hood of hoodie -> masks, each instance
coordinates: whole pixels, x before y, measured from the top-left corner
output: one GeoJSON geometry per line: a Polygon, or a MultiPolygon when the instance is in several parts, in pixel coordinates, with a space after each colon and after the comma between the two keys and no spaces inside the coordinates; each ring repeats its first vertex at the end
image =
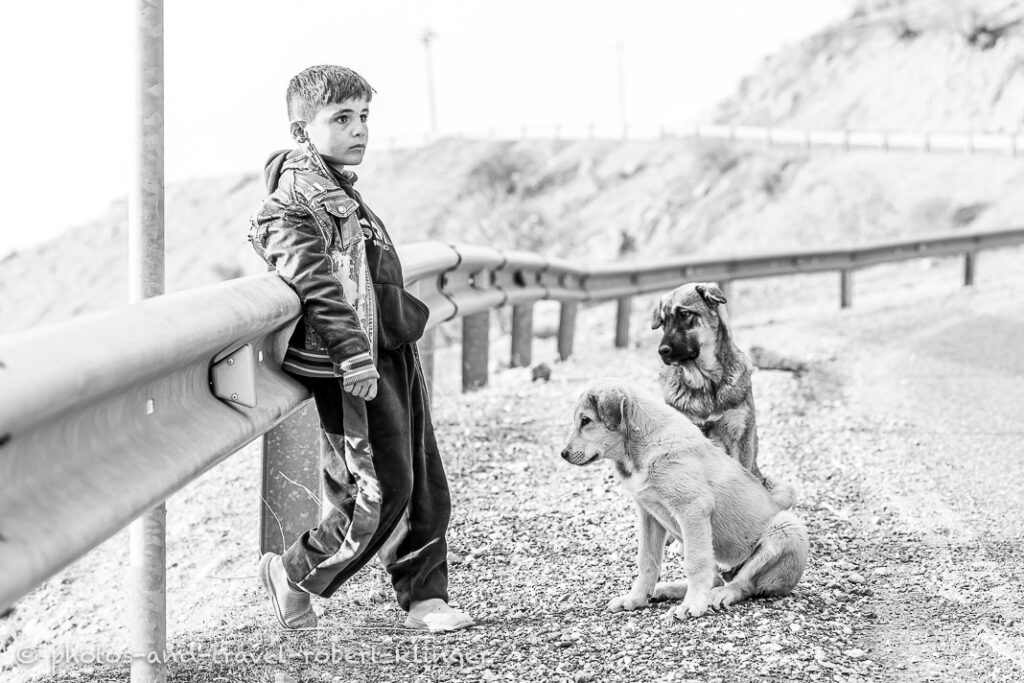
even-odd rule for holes
{"type": "Polygon", "coordinates": [[[294,149],[277,151],[271,154],[265,164],[265,182],[268,193],[273,193],[278,187],[281,175],[288,170],[296,170],[316,174],[332,182],[342,185],[351,185],[357,180],[357,176],[347,169],[339,173],[332,170],[308,140],[294,149]]]}
{"type": "Polygon", "coordinates": [[[281,150],[273,152],[268,158],[264,168],[265,182],[268,193],[272,193],[276,190],[279,183],[280,177],[284,169],[285,160],[292,150],[281,150]]]}

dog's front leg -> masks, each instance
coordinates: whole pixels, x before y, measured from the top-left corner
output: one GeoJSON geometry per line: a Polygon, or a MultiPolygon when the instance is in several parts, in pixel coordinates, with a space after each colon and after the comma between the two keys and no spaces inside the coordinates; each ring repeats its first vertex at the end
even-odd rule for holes
{"type": "Polygon", "coordinates": [[[613,612],[638,609],[647,605],[660,576],[665,545],[666,529],[652,516],[637,503],[638,521],[638,554],[637,558],[638,574],[629,593],[613,598],[608,604],[607,609],[613,612]]]}
{"type": "Polygon", "coordinates": [[[711,504],[694,503],[682,511],[679,521],[684,543],[684,569],[687,576],[687,591],[682,603],[672,613],[675,618],[682,619],[701,616],[708,610],[710,595],[717,574],[714,560],[710,514],[711,504]]]}

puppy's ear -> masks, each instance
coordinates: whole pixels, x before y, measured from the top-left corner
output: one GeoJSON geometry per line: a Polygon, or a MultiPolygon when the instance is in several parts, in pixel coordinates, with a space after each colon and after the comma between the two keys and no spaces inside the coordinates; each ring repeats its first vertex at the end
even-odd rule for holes
{"type": "Polygon", "coordinates": [[[653,330],[662,327],[664,323],[663,309],[660,300],[654,309],[651,324],[651,329],[653,330]]]}
{"type": "Polygon", "coordinates": [[[718,305],[728,303],[723,291],[715,283],[702,283],[695,285],[695,290],[710,308],[716,308],[718,305]]]}
{"type": "Polygon", "coordinates": [[[605,389],[590,396],[598,421],[611,431],[618,431],[625,420],[626,398],[624,393],[616,389],[605,389]]]}

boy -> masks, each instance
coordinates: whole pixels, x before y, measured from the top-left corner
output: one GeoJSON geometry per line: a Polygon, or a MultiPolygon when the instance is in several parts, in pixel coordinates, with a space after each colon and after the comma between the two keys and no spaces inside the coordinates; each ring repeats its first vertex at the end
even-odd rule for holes
{"type": "Polygon", "coordinates": [[[422,335],[430,310],[404,289],[401,266],[385,227],[352,186],[357,177],[343,166],[360,164],[366,148],[368,107],[374,89],[354,71],[340,66],[314,66],[292,78],[286,94],[291,133],[298,147],[273,155],[266,165],[268,195],[251,221],[249,239],[256,250],[300,296],[304,313],[290,340],[282,368],[311,390],[321,423],[322,469],[327,509],[318,526],[301,534],[282,555],[267,553],[260,559],[259,574],[279,622],[286,629],[315,627],[310,594],[328,597],[377,553],[390,575],[400,606],[407,611],[406,628],[453,631],[474,624],[470,616],[448,605],[446,531],[451,510],[447,482],[435,440],[415,342],[422,335]]]}

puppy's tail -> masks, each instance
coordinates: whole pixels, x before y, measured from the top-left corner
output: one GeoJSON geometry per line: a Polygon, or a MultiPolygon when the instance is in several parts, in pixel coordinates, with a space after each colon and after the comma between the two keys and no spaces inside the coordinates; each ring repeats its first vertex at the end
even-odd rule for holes
{"type": "Polygon", "coordinates": [[[776,506],[781,510],[786,510],[792,507],[796,501],[796,491],[794,487],[787,482],[775,481],[768,477],[764,478],[764,486],[770,493],[772,499],[776,506]]]}

